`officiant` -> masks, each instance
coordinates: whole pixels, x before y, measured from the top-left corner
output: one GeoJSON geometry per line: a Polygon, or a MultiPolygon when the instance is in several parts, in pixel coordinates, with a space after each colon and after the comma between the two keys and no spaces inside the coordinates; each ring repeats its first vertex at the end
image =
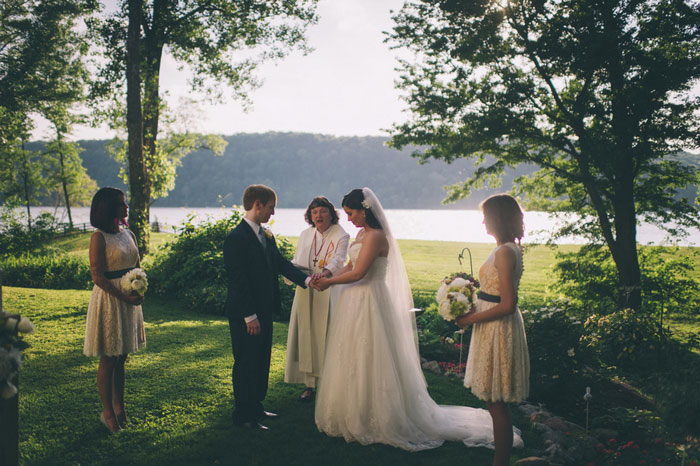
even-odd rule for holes
{"type": "MultiPolygon", "coordinates": [[[[308,288],[297,287],[292,307],[288,333],[285,375],[284,379],[286,383],[304,383],[306,387],[301,396],[302,401],[312,401],[319,378],[325,353],[326,339],[331,317],[331,289],[321,292],[308,288]]],[[[350,236],[338,223],[338,214],[333,204],[326,197],[318,196],[311,201],[305,212],[305,219],[311,226],[301,233],[293,260],[294,264],[314,277],[330,277],[340,272],[345,264],[350,236]]]]}

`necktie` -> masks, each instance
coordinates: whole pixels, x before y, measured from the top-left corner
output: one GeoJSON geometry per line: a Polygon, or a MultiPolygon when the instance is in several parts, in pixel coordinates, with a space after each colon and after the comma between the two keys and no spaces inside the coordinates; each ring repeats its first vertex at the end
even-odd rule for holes
{"type": "Polygon", "coordinates": [[[261,243],[264,249],[266,249],[267,245],[266,244],[264,230],[262,227],[259,227],[259,235],[261,243]]]}

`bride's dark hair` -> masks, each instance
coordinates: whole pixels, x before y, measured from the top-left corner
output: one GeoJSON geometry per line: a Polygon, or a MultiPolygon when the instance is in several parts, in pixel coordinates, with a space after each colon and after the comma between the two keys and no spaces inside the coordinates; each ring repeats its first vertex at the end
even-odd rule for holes
{"type": "Polygon", "coordinates": [[[371,208],[364,208],[363,202],[365,199],[362,189],[354,189],[344,196],[342,202],[342,206],[345,207],[356,210],[365,210],[365,221],[371,228],[378,229],[382,229],[379,221],[378,221],[371,208]]]}

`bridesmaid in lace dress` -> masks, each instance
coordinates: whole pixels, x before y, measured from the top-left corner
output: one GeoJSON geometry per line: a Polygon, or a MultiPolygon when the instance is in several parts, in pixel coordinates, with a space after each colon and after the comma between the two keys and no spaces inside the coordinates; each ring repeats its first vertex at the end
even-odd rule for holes
{"type": "Polygon", "coordinates": [[[496,239],[497,247],[492,251],[479,271],[480,290],[475,311],[456,319],[456,324],[462,327],[474,324],[469,351],[464,384],[478,397],[486,402],[493,421],[495,448],[494,466],[508,465],[513,442],[513,430],[508,403],[523,401],[529,395],[529,357],[522,315],[517,306],[517,292],[523,269],[520,241],[524,234],[523,213],[516,199],[506,194],[497,194],[486,199],[481,205],[486,231],[496,239]]]}
{"type": "Polygon", "coordinates": [[[128,209],[124,194],[120,189],[106,187],[99,190],[93,197],[90,212],[90,222],[96,229],[91,238],[89,251],[91,275],[95,284],[89,302],[87,314],[84,350],[86,356],[100,356],[97,375],[98,389],[103,409],[99,419],[111,433],[119,432],[127,422],[124,403],[125,363],[128,354],[144,347],[146,343],[141,305],[143,296],[126,294],[120,289],[119,280],[126,272],[141,265],[134,234],[124,227],[128,209]]]}

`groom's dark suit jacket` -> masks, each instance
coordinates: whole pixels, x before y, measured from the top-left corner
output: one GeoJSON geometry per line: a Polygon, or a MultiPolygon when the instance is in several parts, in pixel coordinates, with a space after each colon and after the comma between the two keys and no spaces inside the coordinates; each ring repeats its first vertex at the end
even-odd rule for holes
{"type": "Polygon", "coordinates": [[[278,275],[283,275],[298,285],[305,287],[306,275],[300,271],[288,260],[281,255],[274,239],[265,237],[267,247],[263,248],[257,236],[247,222],[243,220],[226,238],[223,251],[228,281],[228,293],[225,307],[226,315],[231,319],[240,319],[256,313],[261,323],[272,322],[272,315],[280,311],[280,294],[278,284],[278,275]]]}
{"type": "Polygon", "coordinates": [[[281,274],[300,286],[305,287],[306,275],[299,270],[279,252],[274,239],[265,237],[266,247],[264,248],[248,223],[243,219],[237,227],[233,229],[224,242],[224,260],[227,273],[228,292],[225,311],[229,319],[234,363],[232,376],[235,405],[233,416],[234,422],[251,422],[261,417],[263,409],[262,402],[266,396],[268,382],[272,339],[272,324],[273,314],[280,311],[280,295],[277,277],[281,274]],[[260,323],[261,330],[259,335],[252,336],[247,333],[245,318],[255,313],[260,323]]]}

